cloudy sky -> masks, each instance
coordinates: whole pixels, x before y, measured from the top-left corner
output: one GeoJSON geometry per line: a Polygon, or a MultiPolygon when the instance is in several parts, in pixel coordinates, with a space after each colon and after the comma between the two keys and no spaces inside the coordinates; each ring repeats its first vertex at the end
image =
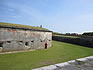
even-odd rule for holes
{"type": "Polygon", "coordinates": [[[0,0],[0,22],[6,22],[20,24],[36,26],[44,25],[42,26],[56,32],[66,33],[69,32],[73,32],[80,33],[88,31],[93,31],[93,0],[0,0]]]}

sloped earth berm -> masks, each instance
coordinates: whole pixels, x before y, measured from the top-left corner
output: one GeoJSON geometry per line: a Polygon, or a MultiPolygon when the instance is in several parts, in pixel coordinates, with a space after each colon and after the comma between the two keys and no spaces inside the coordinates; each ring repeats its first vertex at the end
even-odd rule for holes
{"type": "Polygon", "coordinates": [[[39,68],[33,69],[31,70],[93,70],[93,56],[89,56],[89,57],[82,58],[74,60],[73,60],[66,62],[52,65],[39,68]]]}

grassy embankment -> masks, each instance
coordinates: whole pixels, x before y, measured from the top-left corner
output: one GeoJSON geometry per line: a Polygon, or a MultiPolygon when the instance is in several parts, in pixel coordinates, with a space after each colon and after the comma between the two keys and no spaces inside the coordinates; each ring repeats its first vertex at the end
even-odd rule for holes
{"type": "Polygon", "coordinates": [[[0,25],[6,26],[19,27],[29,28],[34,29],[41,30],[45,30],[50,31],[48,29],[44,28],[43,28],[32,26],[27,25],[17,24],[10,23],[0,22],[0,25]]]}
{"type": "Polygon", "coordinates": [[[52,46],[52,47],[46,50],[39,50],[27,52],[12,53],[10,54],[0,54],[0,70],[32,70],[30,69],[35,68],[47,65],[54,64],[67,61],[79,58],[93,55],[93,48],[89,48],[81,46],[75,45],[70,44],[56,41],[53,41],[52,46]]]}
{"type": "Polygon", "coordinates": [[[61,33],[55,32],[53,32],[53,36],[58,36],[65,37],[76,38],[80,38],[80,36],[74,36],[66,35],[61,33]]]}
{"type": "Polygon", "coordinates": [[[75,38],[81,38],[78,36],[72,36],[60,35],[53,35],[56,36],[66,37],[75,38]]]}

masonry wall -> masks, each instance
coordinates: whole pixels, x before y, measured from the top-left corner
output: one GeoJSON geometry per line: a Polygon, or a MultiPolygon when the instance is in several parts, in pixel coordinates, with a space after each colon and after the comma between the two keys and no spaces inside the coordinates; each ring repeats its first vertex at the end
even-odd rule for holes
{"type": "Polygon", "coordinates": [[[53,38],[53,40],[64,42],[74,44],[84,46],[88,47],[93,48],[93,38],[74,38],[66,37],[56,36],[51,37],[53,38]]]}
{"type": "Polygon", "coordinates": [[[4,28],[0,28],[0,48],[2,48],[1,52],[2,51],[12,51],[25,50],[40,49],[44,49],[45,47],[45,43],[47,43],[47,48],[51,47],[52,37],[52,32],[48,32],[38,31],[24,30],[18,29],[4,28]]]}

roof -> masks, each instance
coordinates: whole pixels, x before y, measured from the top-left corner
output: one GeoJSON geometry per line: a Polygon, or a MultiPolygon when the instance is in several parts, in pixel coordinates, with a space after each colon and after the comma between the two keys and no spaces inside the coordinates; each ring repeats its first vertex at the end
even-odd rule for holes
{"type": "Polygon", "coordinates": [[[27,30],[38,31],[49,32],[53,32],[45,28],[43,28],[32,26],[26,25],[16,24],[8,23],[0,22],[0,28],[7,28],[16,29],[27,30]]]}

